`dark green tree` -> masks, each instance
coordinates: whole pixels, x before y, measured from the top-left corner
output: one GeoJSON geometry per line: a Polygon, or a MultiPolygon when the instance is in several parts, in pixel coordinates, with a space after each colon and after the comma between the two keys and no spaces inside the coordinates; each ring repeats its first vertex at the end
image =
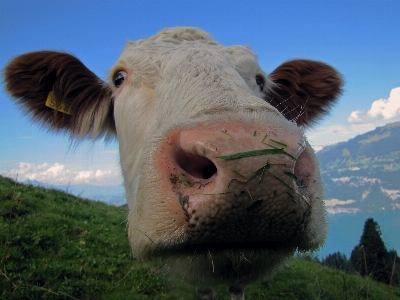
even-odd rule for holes
{"type": "Polygon", "coordinates": [[[390,250],[388,254],[388,264],[390,269],[391,267],[391,273],[390,284],[393,286],[400,286],[400,258],[395,250],[390,250]]]}
{"type": "Polygon", "coordinates": [[[353,250],[351,254],[350,261],[356,271],[360,273],[363,276],[369,276],[376,280],[387,284],[391,284],[393,263],[381,237],[381,231],[378,223],[371,218],[366,220],[361,238],[359,243],[353,250]]]}
{"type": "Polygon", "coordinates": [[[347,272],[351,272],[353,269],[351,264],[344,253],[336,252],[334,253],[329,255],[321,261],[321,265],[322,264],[331,268],[333,268],[347,272]]]}

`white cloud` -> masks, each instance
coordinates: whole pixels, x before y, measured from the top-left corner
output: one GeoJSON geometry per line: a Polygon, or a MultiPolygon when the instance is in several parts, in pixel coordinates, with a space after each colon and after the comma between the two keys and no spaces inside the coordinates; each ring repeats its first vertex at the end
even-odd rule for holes
{"type": "Polygon", "coordinates": [[[360,110],[353,111],[348,118],[348,122],[352,124],[358,124],[366,122],[370,122],[378,119],[382,119],[388,121],[400,116],[400,86],[391,90],[390,94],[388,99],[379,99],[373,102],[370,109],[365,113],[360,110]]]}
{"type": "Polygon", "coordinates": [[[19,181],[34,180],[44,183],[54,185],[64,185],[68,184],[72,185],[81,184],[87,184],[103,186],[117,185],[121,185],[121,176],[119,170],[75,170],[69,169],[64,165],[57,163],[51,165],[47,163],[40,164],[20,162],[18,169],[14,169],[8,172],[1,174],[12,178],[18,178],[19,181]]]}
{"type": "Polygon", "coordinates": [[[358,135],[374,130],[376,127],[383,126],[389,123],[400,121],[400,87],[396,87],[391,90],[390,95],[388,99],[380,99],[372,102],[370,109],[365,113],[359,109],[351,112],[347,120],[349,124],[341,125],[335,125],[323,127],[318,127],[315,129],[311,129],[307,134],[309,140],[314,149],[317,151],[321,150],[324,146],[335,144],[342,141],[346,141],[358,135]]]}
{"type": "Polygon", "coordinates": [[[348,213],[350,214],[359,213],[361,212],[359,208],[353,208],[335,207],[327,207],[326,210],[328,214],[339,214],[348,213]]]}
{"type": "Polygon", "coordinates": [[[356,201],[352,199],[346,200],[334,199],[330,199],[328,200],[324,200],[326,210],[329,214],[344,213],[356,213],[360,212],[360,208],[348,207],[345,206],[349,205],[354,204],[356,201]]]}
{"type": "Polygon", "coordinates": [[[315,129],[310,130],[307,134],[308,139],[315,151],[319,151],[324,147],[330,145],[335,144],[339,142],[346,141],[356,136],[375,129],[378,126],[382,126],[390,122],[385,122],[381,121],[380,123],[365,123],[341,125],[335,125],[323,127],[319,127],[315,129]]]}
{"type": "Polygon", "coordinates": [[[350,199],[348,200],[330,199],[328,200],[324,200],[325,206],[327,207],[331,207],[343,205],[347,205],[355,203],[355,200],[350,199]]]}
{"type": "Polygon", "coordinates": [[[355,110],[357,111],[353,111],[350,115],[347,120],[348,120],[349,123],[356,123],[358,124],[363,122],[363,120],[361,116],[360,118],[360,114],[362,114],[362,111],[360,110],[355,110]]]}

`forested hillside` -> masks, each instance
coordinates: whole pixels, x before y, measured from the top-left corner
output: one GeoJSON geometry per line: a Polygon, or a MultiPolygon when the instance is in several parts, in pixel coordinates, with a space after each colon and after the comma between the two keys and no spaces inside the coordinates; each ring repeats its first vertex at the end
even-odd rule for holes
{"type": "Polygon", "coordinates": [[[327,207],[330,212],[359,212],[400,209],[400,122],[396,122],[376,129],[367,133],[358,136],[348,141],[327,147],[317,153],[320,164],[325,193],[327,207]]]}

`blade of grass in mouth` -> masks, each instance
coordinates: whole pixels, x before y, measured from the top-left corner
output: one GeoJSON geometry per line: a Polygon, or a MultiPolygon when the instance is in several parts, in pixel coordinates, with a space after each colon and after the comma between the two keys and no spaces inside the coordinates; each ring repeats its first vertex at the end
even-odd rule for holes
{"type": "Polygon", "coordinates": [[[291,155],[284,150],[283,148],[281,149],[275,148],[277,149],[264,149],[248,151],[246,152],[242,152],[226,156],[218,156],[217,158],[223,159],[226,160],[233,160],[248,157],[265,155],[276,154],[284,154],[289,156],[295,160],[297,159],[291,155]]]}

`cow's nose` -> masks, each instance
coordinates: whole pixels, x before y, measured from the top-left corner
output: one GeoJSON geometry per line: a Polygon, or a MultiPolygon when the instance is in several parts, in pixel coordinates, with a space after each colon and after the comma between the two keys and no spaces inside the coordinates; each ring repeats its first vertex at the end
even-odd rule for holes
{"type": "Polygon", "coordinates": [[[269,129],[261,128],[256,129],[252,126],[228,123],[223,125],[203,126],[180,131],[176,139],[171,145],[173,149],[172,164],[176,169],[183,171],[180,175],[185,176],[193,184],[205,184],[214,186],[207,191],[221,192],[229,189],[233,181],[246,182],[264,167],[264,169],[274,166],[279,169],[289,169],[294,175],[297,159],[305,148],[305,142],[301,136],[296,133],[284,133],[269,129]]]}
{"type": "Polygon", "coordinates": [[[179,204],[193,243],[213,242],[226,240],[231,242],[247,240],[256,241],[269,241],[286,240],[293,237],[300,232],[308,215],[309,198],[305,191],[307,181],[315,167],[307,155],[305,143],[300,133],[244,124],[230,123],[220,123],[179,130],[171,132],[161,146],[158,156],[160,171],[167,176],[169,189],[166,193],[176,195],[169,197],[179,204]]]}
{"type": "Polygon", "coordinates": [[[208,158],[200,153],[197,153],[197,151],[193,151],[193,149],[189,150],[189,149],[185,150],[181,147],[177,147],[177,148],[174,154],[174,159],[179,167],[185,172],[191,176],[195,180],[202,180],[209,179],[217,173],[217,168],[213,161],[208,158]]]}

